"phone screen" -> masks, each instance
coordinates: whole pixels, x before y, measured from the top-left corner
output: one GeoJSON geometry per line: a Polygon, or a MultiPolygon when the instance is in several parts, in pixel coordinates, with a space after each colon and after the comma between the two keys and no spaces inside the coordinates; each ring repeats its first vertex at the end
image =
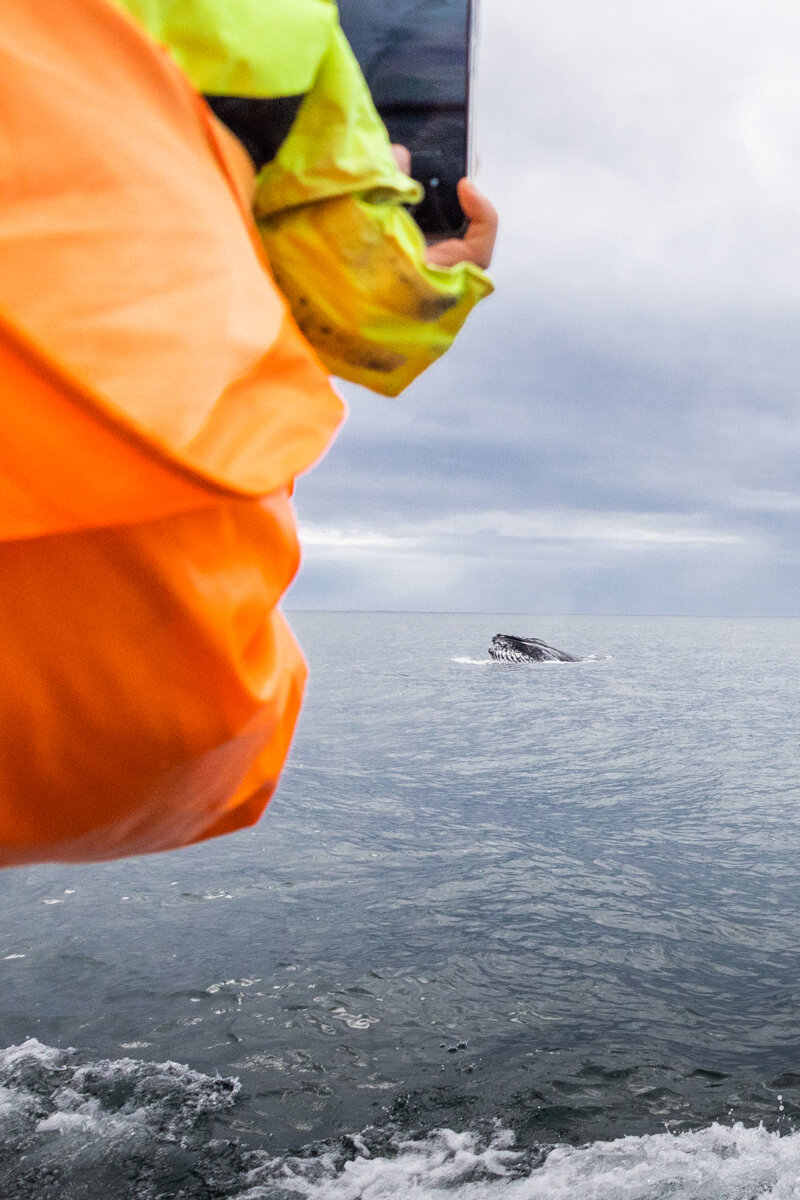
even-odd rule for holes
{"type": "Polygon", "coordinates": [[[469,172],[469,128],[472,30],[477,0],[339,0],[340,21],[363,71],[378,110],[393,141],[407,146],[411,154],[413,175],[425,188],[425,200],[412,211],[426,235],[459,234],[465,225],[456,192],[457,181],[469,172]]]}

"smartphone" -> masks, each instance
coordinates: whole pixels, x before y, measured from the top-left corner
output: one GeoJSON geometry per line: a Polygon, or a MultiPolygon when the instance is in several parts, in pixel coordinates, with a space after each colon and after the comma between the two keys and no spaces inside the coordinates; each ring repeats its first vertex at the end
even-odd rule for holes
{"type": "Polygon", "coordinates": [[[425,199],[411,211],[428,238],[459,236],[467,225],[457,198],[456,184],[472,170],[471,111],[474,74],[474,54],[478,0],[339,0],[340,21],[363,71],[379,113],[387,127],[392,141],[405,145],[411,153],[411,173],[425,188],[425,199]]]}

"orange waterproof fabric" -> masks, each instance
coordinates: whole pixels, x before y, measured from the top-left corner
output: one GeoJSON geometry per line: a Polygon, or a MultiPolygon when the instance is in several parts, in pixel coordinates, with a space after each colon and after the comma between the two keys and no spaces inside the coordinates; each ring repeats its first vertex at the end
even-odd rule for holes
{"type": "Polygon", "coordinates": [[[0,645],[4,681],[0,703],[0,863],[106,858],[181,845],[254,822],[274,789],[300,703],[305,667],[276,606],[297,567],[298,551],[288,496],[295,475],[322,454],[342,417],[342,406],[269,276],[254,229],[234,183],[235,160],[204,106],[165,54],[104,0],[3,0],[0,16],[0,645]]]}
{"type": "Polygon", "coordinates": [[[0,709],[0,860],[5,865],[30,861],[101,859],[165,849],[234,829],[257,820],[276,784],[298,710],[305,676],[304,663],[275,607],[297,564],[289,504],[282,498],[265,507],[250,501],[232,501],[151,522],[0,544],[0,629],[2,633],[3,688],[0,709]]]}

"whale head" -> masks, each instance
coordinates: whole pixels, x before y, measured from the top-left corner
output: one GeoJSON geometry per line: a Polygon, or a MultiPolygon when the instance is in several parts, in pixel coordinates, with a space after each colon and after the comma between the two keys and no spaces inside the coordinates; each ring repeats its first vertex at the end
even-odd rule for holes
{"type": "Polygon", "coordinates": [[[489,652],[492,658],[499,661],[514,662],[572,662],[579,661],[576,657],[550,646],[539,639],[518,637],[513,635],[499,634],[493,637],[489,652]]]}

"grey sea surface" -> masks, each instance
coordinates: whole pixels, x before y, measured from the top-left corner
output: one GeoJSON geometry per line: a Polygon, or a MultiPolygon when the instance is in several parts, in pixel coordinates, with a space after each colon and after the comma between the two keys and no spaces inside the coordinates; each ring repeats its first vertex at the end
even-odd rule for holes
{"type": "Polygon", "coordinates": [[[466,614],[298,613],[291,616],[312,675],[289,766],[263,821],[251,830],[178,853],[107,864],[16,869],[0,876],[0,1195],[6,1200],[320,1197],[426,1197],[446,1188],[465,1200],[577,1197],[640,1200],[670,1196],[717,1200],[800,1197],[800,807],[799,740],[800,620],[557,617],[466,614]],[[509,664],[491,662],[487,648],[495,632],[537,637],[583,658],[577,663],[509,664]]]}

